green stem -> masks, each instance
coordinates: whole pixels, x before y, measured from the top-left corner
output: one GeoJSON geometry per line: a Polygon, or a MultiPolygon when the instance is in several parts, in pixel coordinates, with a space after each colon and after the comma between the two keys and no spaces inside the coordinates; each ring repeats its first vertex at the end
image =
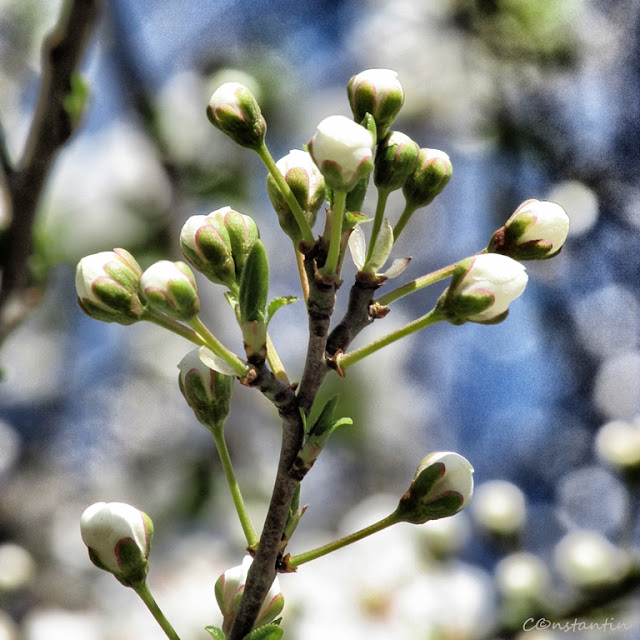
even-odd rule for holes
{"type": "Polygon", "coordinates": [[[221,358],[231,366],[236,372],[239,377],[245,377],[248,372],[248,367],[246,363],[235,354],[225,347],[210,331],[197,315],[188,322],[191,326],[199,335],[203,340],[205,345],[215,354],[221,358]]]}
{"type": "Polygon", "coordinates": [[[391,191],[378,188],[378,196],[374,220],[373,224],[367,253],[365,263],[371,259],[375,245],[376,240],[380,231],[382,224],[387,201],[391,191]]]}
{"type": "Polygon", "coordinates": [[[395,512],[380,521],[358,531],[320,547],[301,554],[290,557],[287,564],[289,568],[295,569],[302,564],[316,559],[360,540],[384,529],[398,522],[395,512]]]}
{"type": "Polygon", "coordinates": [[[301,231],[303,241],[311,247],[314,243],[314,237],[310,226],[297,200],[291,190],[284,177],[278,168],[265,143],[263,141],[262,145],[255,150],[275,181],[282,194],[285,198],[301,231]]]}
{"type": "Polygon", "coordinates": [[[376,340],[369,344],[347,354],[339,354],[336,358],[336,362],[340,371],[344,371],[346,368],[386,346],[413,333],[444,319],[444,315],[438,311],[436,307],[428,313],[403,327],[386,335],[376,340]]]}
{"type": "Polygon", "coordinates": [[[420,277],[385,294],[374,301],[377,305],[386,306],[402,297],[420,289],[430,285],[452,275],[459,263],[454,263],[445,267],[420,277]]]}
{"type": "Polygon", "coordinates": [[[133,587],[136,592],[147,607],[169,640],[180,640],[178,635],[159,607],[152,595],[145,582],[138,586],[133,587]]]}
{"type": "Polygon", "coordinates": [[[394,241],[396,241],[411,217],[418,207],[412,206],[407,203],[399,219],[394,228],[394,241]]]}
{"type": "Polygon", "coordinates": [[[331,215],[331,226],[329,246],[326,262],[320,271],[322,275],[330,277],[337,277],[341,251],[342,239],[342,230],[347,192],[335,190],[334,193],[334,200],[331,215]]]}
{"type": "Polygon", "coordinates": [[[212,433],[231,494],[241,525],[249,547],[256,549],[259,539],[253,527],[245,506],[234,472],[229,452],[224,436],[223,427],[222,423],[211,428],[212,433]]]}
{"type": "Polygon", "coordinates": [[[151,309],[145,309],[142,319],[153,323],[175,333],[200,346],[207,345],[207,342],[195,331],[185,326],[176,320],[165,315],[157,312],[151,309]]]}

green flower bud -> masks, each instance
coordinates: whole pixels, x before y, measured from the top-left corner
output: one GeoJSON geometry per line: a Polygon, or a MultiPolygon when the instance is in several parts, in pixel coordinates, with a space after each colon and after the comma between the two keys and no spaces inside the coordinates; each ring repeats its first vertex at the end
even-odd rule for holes
{"type": "Polygon", "coordinates": [[[430,520],[451,516],[463,509],[469,502],[473,494],[473,468],[467,459],[454,452],[437,452],[426,456],[418,467],[410,487],[402,497],[395,513],[397,520],[417,524],[422,524],[430,520]]]}
{"type": "Polygon", "coordinates": [[[146,514],[130,505],[116,502],[109,503],[99,502],[87,508],[81,516],[80,525],[82,538],[89,551],[90,560],[99,568],[111,573],[125,586],[136,586],[144,583],[148,570],[148,561],[153,533],[153,525],[151,520],[146,514]]]}
{"type": "Polygon", "coordinates": [[[240,213],[227,206],[219,209],[209,214],[208,218],[222,225],[228,234],[235,270],[235,274],[236,282],[239,283],[245,265],[250,251],[254,244],[259,238],[259,232],[255,221],[249,216],[240,213]]]}
{"type": "MultiPolygon", "coordinates": [[[[243,560],[242,565],[231,568],[223,573],[216,582],[214,590],[217,602],[223,617],[223,632],[228,633],[238,612],[245,586],[249,569],[252,563],[252,556],[246,555],[243,560]]],[[[267,624],[275,619],[282,611],[284,607],[284,598],[280,590],[279,582],[276,577],[258,614],[254,629],[267,624]]]]}
{"type": "Polygon", "coordinates": [[[394,121],[404,102],[404,91],[395,71],[387,69],[370,69],[353,76],[347,84],[347,92],[350,105],[356,122],[361,123],[368,112],[375,120],[377,127],[377,139],[382,140],[394,121]]]}
{"type": "Polygon", "coordinates": [[[150,266],[142,275],[140,281],[140,287],[143,297],[151,308],[176,318],[184,320],[188,320],[197,315],[200,309],[200,303],[194,275],[190,268],[183,262],[173,262],[166,260],[161,260],[150,266]]]}
{"type": "Polygon", "coordinates": [[[338,115],[325,118],[318,126],[316,132],[308,144],[309,151],[315,163],[323,174],[326,183],[331,189],[348,192],[355,188],[359,181],[369,174],[373,165],[373,138],[370,132],[365,128],[343,116],[338,115]]]}
{"type": "Polygon", "coordinates": [[[422,148],[420,151],[415,169],[408,177],[402,188],[407,205],[415,209],[428,205],[442,191],[449,181],[452,175],[452,166],[449,156],[441,150],[422,148]]]}
{"type": "Polygon", "coordinates": [[[202,361],[199,355],[200,350],[196,348],[184,356],[178,365],[179,371],[179,387],[185,399],[199,421],[209,429],[221,426],[229,415],[230,409],[230,401],[235,380],[233,376],[222,374],[206,366],[202,361]]]}
{"type": "Polygon", "coordinates": [[[374,183],[380,190],[393,191],[401,188],[417,166],[420,149],[417,143],[401,132],[395,131],[388,134],[377,148],[373,171],[374,183]]]}
{"type": "MultiPolygon", "coordinates": [[[[299,204],[311,228],[315,224],[316,214],[325,200],[326,190],[324,177],[307,151],[292,150],[289,154],[278,161],[275,165],[282,174],[299,204]]],[[[301,238],[300,229],[288,204],[272,176],[270,174],[267,178],[267,191],[272,204],[278,216],[279,223],[284,232],[297,243],[301,238]]]]}
{"type": "Polygon", "coordinates": [[[75,281],[79,306],[87,315],[105,322],[117,322],[124,325],[131,324],[139,320],[143,312],[143,305],[139,297],[139,282],[143,271],[131,254],[122,248],[90,255],[81,259],[77,266],[75,281]]]}
{"type": "Polygon", "coordinates": [[[191,265],[214,283],[223,284],[233,291],[237,290],[236,271],[231,241],[227,230],[222,222],[216,218],[214,212],[208,216],[196,215],[189,218],[182,227],[180,238],[181,248],[184,256],[191,265]]]}
{"type": "Polygon", "coordinates": [[[485,324],[495,324],[505,319],[508,313],[509,304],[524,292],[528,279],[524,266],[509,257],[497,254],[481,254],[461,261],[455,271],[450,285],[438,302],[439,310],[445,314],[447,320],[453,324],[461,324],[468,321],[485,324]]]}
{"type": "Polygon", "coordinates": [[[221,85],[213,94],[207,107],[207,116],[212,124],[226,134],[237,143],[242,146],[256,150],[263,145],[267,127],[266,123],[256,99],[248,88],[241,84],[233,82],[228,82],[221,85]]]}
{"type": "Polygon", "coordinates": [[[497,230],[492,237],[487,250],[506,255],[518,260],[547,259],[553,257],[559,253],[567,237],[569,229],[569,218],[561,206],[552,202],[530,199],[520,205],[501,229],[497,230]]]}

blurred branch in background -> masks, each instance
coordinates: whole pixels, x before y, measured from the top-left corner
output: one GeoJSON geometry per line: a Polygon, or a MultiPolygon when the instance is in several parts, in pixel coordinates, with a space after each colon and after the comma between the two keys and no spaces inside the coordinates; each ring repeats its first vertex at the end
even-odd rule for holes
{"type": "Polygon", "coordinates": [[[77,71],[99,15],[100,0],[69,0],[63,7],[58,24],[44,43],[42,57],[42,79],[37,105],[23,155],[15,164],[9,156],[2,130],[0,143],[5,195],[8,207],[8,225],[0,237],[0,267],[2,271],[2,288],[0,292],[0,343],[37,302],[42,293],[42,283],[34,281],[29,270],[29,262],[33,246],[33,228],[40,200],[53,163],[58,153],[75,132],[82,118],[87,98],[87,89],[77,71]]]}

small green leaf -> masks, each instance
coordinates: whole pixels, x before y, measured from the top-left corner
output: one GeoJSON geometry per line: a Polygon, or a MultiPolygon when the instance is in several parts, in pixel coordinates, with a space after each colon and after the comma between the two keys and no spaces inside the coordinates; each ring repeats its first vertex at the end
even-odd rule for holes
{"type": "Polygon", "coordinates": [[[276,298],[269,303],[267,310],[267,317],[266,324],[268,325],[273,317],[277,311],[283,307],[293,303],[299,299],[295,296],[285,296],[283,297],[276,298]]]}
{"type": "Polygon", "coordinates": [[[279,626],[275,624],[269,624],[253,630],[251,633],[245,636],[244,640],[280,640],[284,634],[284,630],[279,626]]]}
{"type": "Polygon", "coordinates": [[[261,241],[257,240],[253,245],[249,254],[242,273],[239,294],[240,313],[243,322],[256,322],[263,323],[265,318],[268,290],[269,269],[265,248],[261,241]]]}
{"type": "Polygon", "coordinates": [[[211,636],[215,640],[226,640],[224,632],[220,629],[214,626],[208,626],[204,628],[211,636]]]}
{"type": "Polygon", "coordinates": [[[79,123],[84,113],[89,97],[89,87],[80,74],[75,73],[71,76],[70,85],[71,85],[69,93],[63,98],[63,107],[69,117],[72,129],[75,130],[79,123]]]}

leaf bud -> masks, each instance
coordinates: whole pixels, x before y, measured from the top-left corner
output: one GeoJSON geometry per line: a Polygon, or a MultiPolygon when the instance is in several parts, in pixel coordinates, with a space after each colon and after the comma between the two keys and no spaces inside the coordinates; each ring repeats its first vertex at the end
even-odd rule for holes
{"type": "Polygon", "coordinates": [[[188,320],[197,315],[200,309],[200,303],[194,275],[190,268],[183,262],[173,262],[166,260],[162,260],[153,264],[143,272],[140,281],[140,287],[143,297],[151,308],[176,318],[184,320],[188,320]]]}
{"type": "Polygon", "coordinates": [[[148,569],[148,561],[153,533],[153,525],[149,516],[128,504],[116,502],[107,503],[101,502],[92,505],[83,512],[80,522],[82,540],[88,548],[91,561],[99,568],[112,573],[123,585],[134,587],[144,583],[148,569]]]}
{"type": "Polygon", "coordinates": [[[239,145],[256,150],[263,145],[267,127],[266,123],[255,97],[247,87],[239,83],[233,82],[225,82],[213,94],[207,107],[207,116],[211,123],[226,134],[239,145]]]}
{"type": "Polygon", "coordinates": [[[347,92],[350,105],[356,122],[361,123],[368,112],[375,120],[377,128],[377,139],[382,140],[387,133],[404,103],[405,96],[403,88],[398,79],[395,71],[388,69],[370,69],[361,72],[351,77],[347,85],[347,92]]]}
{"type": "Polygon", "coordinates": [[[75,281],[79,306],[87,315],[105,322],[115,322],[125,325],[131,324],[139,320],[143,312],[143,305],[139,295],[139,282],[143,271],[131,254],[125,250],[120,248],[90,255],[81,259],[77,266],[75,281]]]}
{"type": "Polygon", "coordinates": [[[417,524],[422,524],[428,521],[450,516],[462,510],[469,502],[473,494],[473,468],[467,459],[454,452],[436,452],[425,457],[419,465],[409,488],[402,497],[395,513],[397,520],[417,524]]]}

